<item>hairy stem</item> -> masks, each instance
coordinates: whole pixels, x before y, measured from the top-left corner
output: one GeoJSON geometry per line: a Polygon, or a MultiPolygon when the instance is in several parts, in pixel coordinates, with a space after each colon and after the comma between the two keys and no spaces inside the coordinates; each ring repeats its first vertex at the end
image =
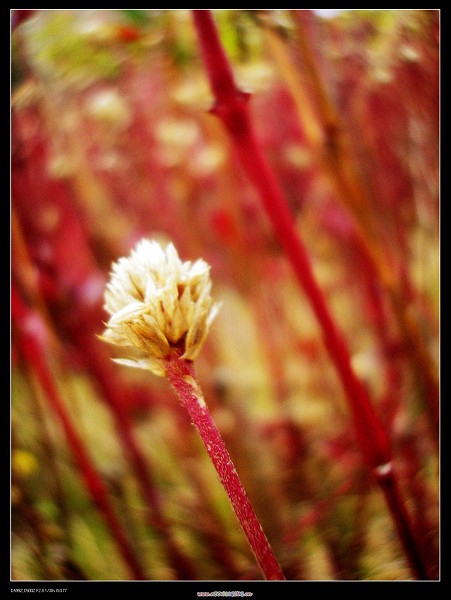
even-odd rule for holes
{"type": "Polygon", "coordinates": [[[157,531],[166,547],[169,559],[175,571],[181,579],[196,579],[196,570],[191,558],[186,555],[175,538],[164,512],[159,494],[154,482],[152,461],[143,454],[141,447],[135,434],[131,417],[121,401],[123,391],[119,386],[111,371],[111,362],[105,362],[104,355],[94,343],[92,336],[82,331],[75,333],[75,338],[80,349],[84,349],[90,370],[102,393],[114,419],[118,434],[140,487],[142,497],[145,499],[147,507],[147,522],[157,531]]]}
{"type": "Polygon", "coordinates": [[[175,358],[167,361],[167,377],[178,398],[186,408],[194,425],[197,429],[222,483],[244,532],[265,578],[269,580],[285,580],[284,575],[275,557],[242,484],[220,434],[205,403],[202,392],[198,384],[192,362],[183,359],[175,358]]]}

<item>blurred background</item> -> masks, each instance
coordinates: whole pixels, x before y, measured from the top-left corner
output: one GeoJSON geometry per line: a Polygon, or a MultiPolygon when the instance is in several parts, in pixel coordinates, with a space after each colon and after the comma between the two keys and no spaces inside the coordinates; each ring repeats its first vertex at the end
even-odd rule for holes
{"type": "MultiPolygon", "coordinates": [[[[220,121],[209,112],[213,103],[189,10],[12,10],[11,159],[12,286],[13,290],[11,436],[11,578],[19,580],[128,580],[142,576],[150,580],[197,579],[262,579],[259,570],[200,440],[164,379],[112,363],[120,351],[97,340],[106,319],[102,296],[111,265],[144,237],[173,242],[183,260],[205,259],[212,265],[213,295],[223,306],[195,365],[206,399],[266,533],[289,580],[400,580],[412,578],[381,494],[372,483],[355,442],[348,406],[319,328],[253,188],[246,177],[220,121]]],[[[392,443],[403,492],[431,575],[438,576],[438,418],[437,397],[439,313],[439,10],[235,10],[212,10],[239,88],[251,93],[250,110],[260,143],[282,187],[330,309],[347,340],[354,370],[365,384],[392,443]]]]}

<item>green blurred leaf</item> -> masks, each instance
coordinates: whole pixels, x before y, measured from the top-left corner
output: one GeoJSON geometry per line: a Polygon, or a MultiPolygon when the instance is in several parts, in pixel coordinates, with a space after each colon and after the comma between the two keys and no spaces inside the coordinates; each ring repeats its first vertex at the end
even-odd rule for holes
{"type": "Polygon", "coordinates": [[[137,26],[142,27],[146,26],[150,22],[149,16],[145,10],[137,9],[124,9],[120,11],[129,23],[137,26]]]}

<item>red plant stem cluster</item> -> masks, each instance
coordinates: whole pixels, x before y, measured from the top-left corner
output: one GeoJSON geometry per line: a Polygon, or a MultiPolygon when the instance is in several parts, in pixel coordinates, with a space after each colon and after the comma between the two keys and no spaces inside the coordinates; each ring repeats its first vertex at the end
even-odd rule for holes
{"type": "MultiPolygon", "coordinates": [[[[327,137],[325,148],[325,167],[331,176],[331,181],[335,182],[336,195],[355,217],[356,232],[362,254],[367,255],[377,274],[379,283],[383,285],[389,296],[406,343],[406,349],[415,368],[417,381],[425,400],[434,436],[435,438],[439,427],[439,390],[434,368],[421,338],[417,323],[412,317],[408,309],[409,304],[408,297],[399,282],[386,251],[382,248],[380,227],[370,211],[371,200],[355,169],[355,165],[349,153],[350,140],[346,140],[346,130],[334,105],[327,93],[320,76],[312,50],[309,38],[313,36],[312,17],[310,11],[292,10],[291,14],[297,27],[297,42],[308,72],[317,106],[317,113],[327,137]]],[[[388,177],[388,186],[394,187],[394,181],[388,177]]],[[[390,157],[389,150],[385,153],[390,157]]]]}
{"type": "Polygon", "coordinates": [[[240,91],[235,84],[230,64],[222,46],[211,13],[206,10],[194,10],[193,16],[209,80],[216,101],[212,112],[221,120],[229,135],[243,168],[258,192],[267,214],[321,327],[325,343],[339,375],[351,409],[356,436],[364,458],[384,494],[406,555],[413,572],[420,580],[428,578],[413,532],[412,524],[397,487],[391,465],[392,455],[388,437],[380,422],[365,388],[352,369],[347,345],[329,310],[322,292],[315,278],[307,251],[296,229],[294,221],[280,186],[269,165],[256,136],[249,114],[248,103],[249,95],[240,91]],[[378,475],[387,464],[390,474],[383,477],[378,475]]]}
{"type": "MultiPolygon", "coordinates": [[[[107,354],[103,352],[94,334],[101,319],[100,296],[96,303],[88,302],[76,291],[84,288],[84,282],[102,281],[102,276],[96,265],[90,250],[87,235],[73,206],[73,197],[61,183],[49,180],[45,168],[48,150],[43,141],[38,138],[28,141],[28,148],[31,155],[30,163],[15,161],[13,171],[13,189],[18,214],[13,211],[13,246],[15,265],[21,284],[26,286],[27,292],[41,315],[48,315],[49,311],[53,312],[48,328],[52,328],[52,319],[62,324],[75,348],[81,355],[113,417],[120,439],[140,486],[141,493],[146,502],[148,524],[158,531],[166,547],[169,560],[181,579],[194,579],[196,571],[193,563],[178,546],[162,508],[158,492],[154,484],[152,464],[149,457],[145,456],[137,439],[128,408],[131,397],[130,391],[118,380],[115,370],[107,354]],[[36,214],[28,211],[28,199],[32,194],[39,195],[40,191],[45,199],[41,202],[40,211],[50,206],[61,215],[61,222],[52,241],[56,258],[55,268],[47,275],[45,289],[38,275],[25,277],[24,270],[33,271],[33,267],[24,235],[22,234],[21,219],[37,241],[35,245],[39,247],[43,237],[36,214]],[[64,290],[59,290],[58,285],[64,279],[66,283],[64,290]]],[[[20,140],[21,128],[18,123],[14,131],[16,140],[20,140]]]]}
{"type": "Polygon", "coordinates": [[[176,358],[168,361],[167,366],[167,376],[178,398],[186,408],[194,425],[197,429],[222,483],[245,534],[266,579],[271,580],[284,580],[285,577],[275,557],[238,475],[220,434],[203,399],[203,395],[197,383],[193,363],[189,361],[176,358]]]}
{"type": "Polygon", "coordinates": [[[21,351],[34,372],[45,393],[45,396],[60,422],[65,434],[69,446],[81,472],[87,489],[93,501],[100,511],[104,518],[131,574],[137,580],[143,580],[147,579],[133,548],[123,528],[110,503],[106,488],[95,468],[84,445],[74,427],[57,389],[54,384],[52,376],[44,360],[44,349],[40,343],[38,337],[33,331],[31,324],[40,317],[26,306],[16,289],[12,287],[12,316],[17,329],[17,339],[21,351]]]}

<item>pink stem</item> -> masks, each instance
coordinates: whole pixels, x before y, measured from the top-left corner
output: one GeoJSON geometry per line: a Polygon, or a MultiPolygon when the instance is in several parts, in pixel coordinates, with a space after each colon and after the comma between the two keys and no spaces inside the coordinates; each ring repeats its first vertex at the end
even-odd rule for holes
{"type": "Polygon", "coordinates": [[[17,326],[18,338],[21,351],[34,371],[44,391],[49,404],[56,414],[65,433],[67,441],[80,469],[87,489],[93,501],[101,512],[134,579],[139,580],[147,579],[131,545],[109,501],[105,486],[94,467],[81,439],[78,435],[67,412],[63,402],[54,384],[52,376],[45,363],[43,350],[39,341],[30,326],[36,315],[25,304],[13,286],[12,291],[12,313],[14,321],[17,326]]]}
{"type": "Polygon", "coordinates": [[[202,393],[197,383],[193,363],[182,359],[175,358],[167,361],[167,376],[178,398],[186,408],[194,425],[197,429],[222,483],[244,532],[266,579],[271,580],[285,580],[285,577],[276,559],[245,491],[221,436],[204,401],[202,393]]]}
{"type": "Polygon", "coordinates": [[[321,327],[325,344],[335,365],[351,409],[356,437],[366,462],[383,492],[407,558],[415,575],[421,579],[427,579],[427,573],[420,557],[409,516],[397,488],[383,484],[377,475],[378,469],[386,465],[391,465],[392,455],[388,437],[379,420],[365,388],[352,369],[349,352],[344,338],[328,309],[323,293],[316,281],[306,248],[299,235],[284,195],[261,148],[250,118],[248,106],[249,95],[242,92],[235,85],[231,68],[222,46],[210,10],[194,10],[193,17],[210,83],[216,101],[212,112],[223,122],[244,169],[257,191],[278,238],[307,297],[321,327]]]}
{"type": "Polygon", "coordinates": [[[93,345],[94,337],[81,332],[76,337],[79,347],[84,350],[89,363],[89,367],[97,381],[107,401],[115,420],[119,435],[123,443],[139,483],[142,495],[146,501],[150,513],[149,524],[157,529],[164,538],[170,560],[175,570],[182,579],[196,579],[195,568],[191,560],[180,549],[171,531],[169,523],[164,515],[158,493],[153,482],[151,464],[148,459],[144,456],[134,433],[133,427],[128,411],[121,405],[120,391],[114,378],[110,376],[109,367],[105,364],[103,354],[93,345]]]}

